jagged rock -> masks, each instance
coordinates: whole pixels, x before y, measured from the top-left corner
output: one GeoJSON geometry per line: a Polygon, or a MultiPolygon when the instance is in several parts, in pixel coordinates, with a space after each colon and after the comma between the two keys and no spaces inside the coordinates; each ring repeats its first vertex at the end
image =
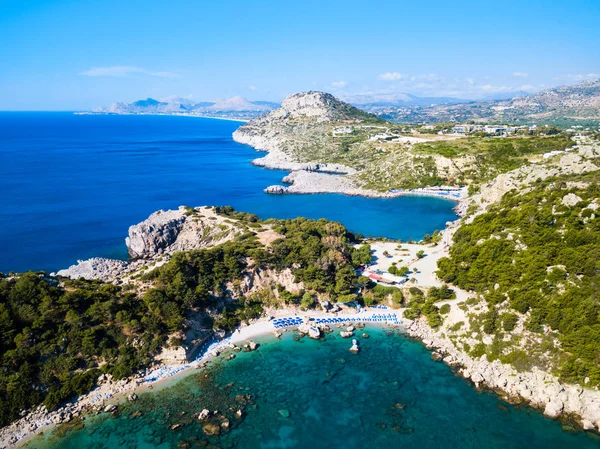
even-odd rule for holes
{"type": "Polygon", "coordinates": [[[561,400],[557,398],[553,398],[552,400],[547,403],[544,409],[544,415],[545,415],[551,418],[557,418],[562,412],[564,408],[564,404],[561,400]]]}
{"type": "Polygon", "coordinates": [[[207,409],[203,409],[200,413],[198,417],[198,418],[200,421],[204,421],[208,419],[210,416],[210,411],[207,409]]]}
{"type": "Polygon", "coordinates": [[[110,413],[115,411],[117,409],[117,405],[113,404],[109,404],[104,408],[104,412],[110,413]]]}
{"type": "Polygon", "coordinates": [[[183,209],[178,210],[158,211],[152,214],[147,219],[140,223],[129,228],[129,235],[126,239],[129,255],[133,258],[150,257],[174,243],[186,220],[186,216],[183,209]]]}
{"type": "Polygon", "coordinates": [[[340,334],[341,337],[344,338],[349,338],[353,336],[355,334],[351,331],[341,331],[340,334]]]}
{"type": "Polygon", "coordinates": [[[265,194],[266,193],[273,194],[282,194],[286,193],[287,189],[286,187],[278,185],[272,185],[264,189],[265,194]]]}
{"type": "Polygon", "coordinates": [[[237,226],[235,222],[218,215],[212,208],[187,208],[183,206],[176,210],[158,211],[152,214],[145,220],[129,228],[129,236],[125,239],[129,255],[136,260],[132,261],[126,261],[98,258],[81,261],[65,270],[61,270],[56,274],[75,279],[82,277],[89,280],[98,279],[107,282],[112,282],[139,269],[149,262],[155,262],[162,257],[167,261],[171,255],[177,252],[204,248],[217,245],[233,239],[237,235],[243,232],[243,226],[237,226]]]}
{"type": "Polygon", "coordinates": [[[353,339],[352,342],[352,346],[349,350],[354,353],[358,353],[359,351],[358,341],[355,339],[353,339]]]}
{"type": "Polygon", "coordinates": [[[320,339],[321,337],[321,332],[319,329],[319,328],[311,326],[308,331],[308,336],[313,339],[320,339]]]}
{"type": "Polygon", "coordinates": [[[133,401],[137,400],[138,397],[136,393],[132,393],[128,395],[128,399],[129,401],[133,401]]]}

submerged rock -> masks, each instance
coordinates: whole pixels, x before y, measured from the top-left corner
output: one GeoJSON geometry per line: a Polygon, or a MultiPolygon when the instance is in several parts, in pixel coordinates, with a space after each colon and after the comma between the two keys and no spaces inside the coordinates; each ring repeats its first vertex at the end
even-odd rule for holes
{"type": "Polygon", "coordinates": [[[285,418],[289,418],[290,417],[290,413],[289,410],[286,409],[282,409],[278,411],[279,415],[285,418]]]}
{"type": "Polygon", "coordinates": [[[221,431],[221,427],[219,425],[211,423],[208,423],[203,426],[203,431],[207,436],[211,436],[220,435],[221,431]]]}

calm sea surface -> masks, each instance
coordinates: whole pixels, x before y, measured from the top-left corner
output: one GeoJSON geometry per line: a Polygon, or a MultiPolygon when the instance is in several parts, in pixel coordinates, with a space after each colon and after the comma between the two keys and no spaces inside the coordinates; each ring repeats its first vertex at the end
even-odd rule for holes
{"type": "MultiPolygon", "coordinates": [[[[386,336],[382,330],[370,329],[371,339],[361,340],[363,351],[355,356],[348,351],[349,341],[329,335],[324,343],[310,340],[294,341],[290,332],[279,343],[266,336],[259,351],[239,354],[232,362],[214,361],[210,369],[196,372],[159,391],[143,394],[139,400],[125,405],[117,419],[104,414],[87,420],[84,428],[59,437],[47,434],[30,445],[41,448],[250,448],[385,448],[530,449],[597,448],[597,437],[564,431],[559,423],[545,419],[538,412],[501,403],[495,395],[478,393],[441,363],[433,362],[424,347],[399,335],[386,336]],[[218,436],[206,437],[196,416],[204,408],[222,411],[230,421],[231,431],[218,436]],[[242,420],[234,417],[237,409],[245,410],[242,420]]],[[[265,217],[324,217],[342,222],[352,231],[391,238],[418,239],[455,218],[450,201],[428,198],[367,199],[337,195],[283,196],[264,195],[262,189],[278,182],[286,173],[254,167],[249,162],[258,155],[252,148],[234,143],[230,135],[240,123],[216,120],[179,117],[130,116],[78,116],[68,113],[0,113],[0,271],[38,269],[55,270],[91,256],[126,257],[124,241],[129,226],[146,218],[152,211],[186,205],[227,205],[265,217]]]]}
{"type": "Polygon", "coordinates": [[[538,412],[526,407],[515,407],[501,401],[493,394],[478,392],[441,362],[434,362],[422,344],[409,340],[398,334],[386,335],[384,330],[369,328],[369,340],[358,337],[363,350],[356,355],[349,352],[350,341],[331,334],[323,341],[304,340],[294,341],[290,331],[277,343],[273,336],[260,339],[261,347],[253,353],[239,353],[233,361],[216,360],[210,369],[196,372],[168,388],[141,395],[137,401],[125,404],[117,419],[104,414],[86,421],[84,429],[68,433],[62,438],[48,436],[31,444],[38,449],[104,449],[197,448],[290,449],[294,448],[385,449],[597,449],[600,444],[596,436],[564,431],[558,422],[546,419],[538,412]],[[206,437],[197,416],[204,408],[221,411],[230,421],[231,431],[218,436],[206,437]],[[234,412],[239,409],[245,410],[243,420],[236,419],[234,412]]]}
{"type": "Polygon", "coordinates": [[[286,172],[267,170],[250,165],[250,161],[261,155],[249,147],[232,142],[231,134],[241,123],[229,121],[188,117],[150,116],[111,116],[75,115],[71,113],[5,113],[0,114],[0,271],[55,270],[67,267],[78,260],[95,256],[127,258],[124,241],[129,226],[145,219],[151,213],[159,209],[176,208],[181,205],[230,205],[239,210],[256,213],[263,218],[323,217],[341,222],[352,231],[367,235],[401,239],[420,239],[425,234],[444,227],[446,221],[454,220],[453,203],[447,200],[419,197],[387,199],[369,199],[339,195],[268,195],[263,193],[264,187],[280,183],[286,172]]]}

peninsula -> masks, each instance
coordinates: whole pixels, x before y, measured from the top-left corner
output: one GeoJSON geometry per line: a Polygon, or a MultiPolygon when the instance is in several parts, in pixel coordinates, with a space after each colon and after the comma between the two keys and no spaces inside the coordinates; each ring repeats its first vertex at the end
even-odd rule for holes
{"type": "MultiPolygon", "coordinates": [[[[524,128],[515,136],[462,136],[428,133],[426,127],[394,125],[320,92],[307,92],[289,96],[278,109],[244,125],[234,133],[234,139],[268,153],[254,164],[292,171],[285,179],[293,186],[267,189],[275,193],[305,193],[328,192],[381,197],[405,194],[431,194],[456,199],[461,218],[418,243],[365,241],[347,231],[342,224],[320,220],[267,220],[227,207],[181,207],[177,210],[154,212],[147,220],[131,227],[126,241],[131,260],[90,259],[52,275],[30,273],[0,278],[3,328],[3,363],[12,370],[1,382],[17,382],[1,396],[2,441],[9,445],[51,423],[69,422],[86,410],[102,410],[111,404],[89,402],[88,391],[103,388],[111,394],[128,391],[147,377],[139,373],[165,372],[196,359],[213,336],[222,339],[240,326],[245,339],[256,333],[243,330],[247,324],[264,331],[277,331],[277,322],[265,317],[341,318],[343,323],[355,318],[357,304],[370,311],[358,318],[366,321],[383,306],[391,310],[384,321],[399,326],[434,350],[433,356],[453,366],[478,387],[491,387],[511,401],[526,401],[553,418],[574,417],[584,430],[600,429],[600,372],[597,361],[600,311],[594,295],[597,282],[600,144],[595,133],[568,134],[549,127],[524,128]],[[49,347],[60,356],[47,358],[49,347]],[[84,402],[69,402],[79,394],[84,402]]],[[[328,326],[324,322],[305,332],[324,332],[328,326]]]]}

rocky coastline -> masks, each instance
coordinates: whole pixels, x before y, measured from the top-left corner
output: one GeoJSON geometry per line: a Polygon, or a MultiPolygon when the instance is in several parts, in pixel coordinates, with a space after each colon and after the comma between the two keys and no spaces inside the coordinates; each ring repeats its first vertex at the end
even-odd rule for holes
{"type": "MultiPolygon", "coordinates": [[[[524,401],[554,419],[569,416],[577,417],[582,429],[599,432],[600,428],[600,391],[560,382],[555,376],[537,369],[521,373],[497,360],[491,362],[484,356],[475,359],[457,348],[448,337],[428,326],[423,318],[409,323],[406,327],[407,334],[420,340],[448,365],[456,367],[461,376],[473,382],[475,386],[493,389],[510,400],[524,401]]],[[[127,242],[129,254],[137,259],[126,261],[97,258],[81,261],[66,270],[58,271],[58,275],[72,278],[99,279],[106,282],[118,282],[145,266],[163,264],[176,252],[211,246],[227,241],[243,231],[207,207],[195,208],[180,207],[177,211],[157,211],[140,224],[130,227],[127,242]]],[[[24,414],[23,418],[0,430],[0,447],[13,446],[50,425],[66,422],[85,413],[107,412],[113,401],[147,384],[148,372],[123,381],[115,381],[105,377],[98,388],[56,411],[50,412],[41,407],[24,414]]],[[[599,169],[590,159],[598,154],[597,148],[583,147],[576,152],[556,157],[561,169],[529,166],[504,175],[482,187],[482,193],[472,197],[482,210],[512,188],[526,188],[528,180],[551,177],[559,172],[578,173],[599,169]]],[[[315,189],[319,182],[335,183],[335,193],[346,193],[350,188],[344,176],[330,174],[341,168],[319,165],[310,169],[295,170],[283,180],[291,185],[285,193],[324,193],[325,191],[296,191],[292,189],[315,189]]],[[[448,224],[441,243],[447,248],[451,245],[451,236],[460,224],[458,220],[448,224]]],[[[457,212],[464,217],[472,198],[462,198],[457,207],[457,212]]],[[[169,371],[169,365],[156,365],[155,370],[176,373],[192,365],[184,365],[169,371]]],[[[213,355],[223,346],[211,346],[205,357],[213,355]]],[[[207,359],[202,358],[192,363],[199,363],[207,359]]],[[[359,195],[368,196],[362,191],[359,195]]]]}
{"type": "Polygon", "coordinates": [[[567,416],[576,419],[584,430],[600,432],[600,391],[560,382],[558,378],[536,368],[530,371],[520,372],[508,365],[501,363],[497,360],[489,362],[484,354],[481,358],[473,358],[456,348],[450,339],[428,326],[425,319],[421,318],[405,326],[407,334],[423,342],[432,351],[432,356],[457,369],[458,374],[471,381],[477,388],[486,387],[493,390],[502,396],[509,402],[524,402],[531,406],[540,410],[549,418],[556,419],[567,416]]]}
{"type": "Polygon", "coordinates": [[[120,282],[128,276],[143,268],[157,267],[167,262],[174,253],[184,251],[214,246],[227,241],[242,233],[243,229],[234,222],[219,215],[210,207],[198,207],[194,208],[182,206],[176,210],[160,211],[154,212],[145,220],[135,225],[130,226],[125,242],[131,259],[126,261],[102,258],[93,258],[86,260],[81,260],[75,265],[57,272],[56,275],[74,279],[83,278],[87,280],[100,280],[104,282],[120,282]]]}

